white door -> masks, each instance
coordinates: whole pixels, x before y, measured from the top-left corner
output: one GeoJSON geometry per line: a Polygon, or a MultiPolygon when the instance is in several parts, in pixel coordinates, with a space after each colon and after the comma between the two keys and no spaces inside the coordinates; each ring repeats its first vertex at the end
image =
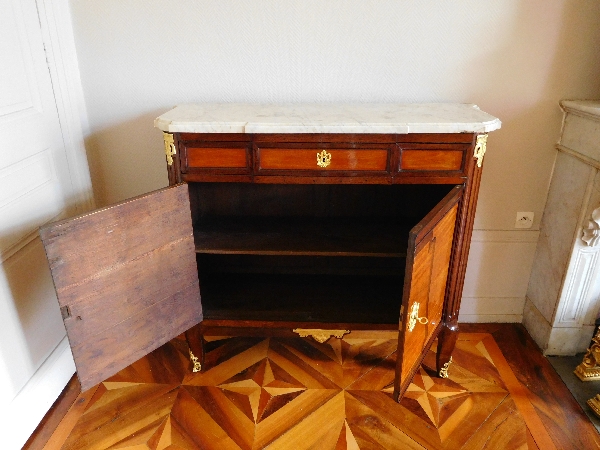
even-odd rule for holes
{"type": "Polygon", "coordinates": [[[41,21],[36,0],[0,0],[0,416],[6,415],[0,428],[10,425],[9,436],[27,438],[60,391],[51,393],[46,385],[39,395],[50,397],[33,399],[27,385],[43,386],[49,370],[39,370],[55,352],[58,345],[63,342],[65,334],[45,256],[38,234],[39,226],[75,212],[77,193],[70,175],[81,168],[70,168],[60,123],[55,93],[45,50],[41,21]]]}
{"type": "Polygon", "coordinates": [[[72,191],[67,162],[49,70],[46,59],[35,1],[1,0],[0,31],[0,254],[4,255],[29,234],[35,232],[39,225],[60,214],[65,208],[72,191]]]}

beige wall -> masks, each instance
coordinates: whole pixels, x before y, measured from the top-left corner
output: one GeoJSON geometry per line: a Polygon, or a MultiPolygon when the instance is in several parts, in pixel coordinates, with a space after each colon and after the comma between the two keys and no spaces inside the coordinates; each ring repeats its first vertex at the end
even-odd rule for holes
{"type": "Polygon", "coordinates": [[[600,3],[596,0],[567,1],[517,0],[408,1],[322,0],[255,1],[113,0],[71,0],[78,56],[91,130],[87,143],[97,203],[103,205],[167,185],[167,180],[160,133],[152,128],[152,119],[178,103],[211,101],[288,102],[471,102],[503,120],[503,128],[490,136],[475,226],[481,233],[471,256],[478,266],[470,265],[465,291],[466,307],[473,316],[492,313],[504,298],[508,319],[519,320],[540,220],[555,155],[554,146],[561,126],[560,99],[600,97],[600,3]],[[516,211],[535,211],[534,231],[514,231],[516,211]],[[497,281],[506,274],[504,288],[497,281]],[[518,280],[509,279],[516,272],[518,280]]]}

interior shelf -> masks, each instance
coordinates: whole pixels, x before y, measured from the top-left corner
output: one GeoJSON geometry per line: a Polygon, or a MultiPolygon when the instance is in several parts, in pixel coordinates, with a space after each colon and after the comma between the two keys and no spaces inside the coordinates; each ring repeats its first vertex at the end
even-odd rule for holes
{"type": "Polygon", "coordinates": [[[194,234],[197,253],[220,254],[323,256],[405,257],[410,226],[397,220],[381,219],[377,221],[353,218],[340,218],[332,219],[297,217],[278,218],[274,217],[221,217],[203,221],[195,227],[194,234]]]}
{"type": "Polygon", "coordinates": [[[234,274],[220,273],[201,278],[201,287],[204,315],[206,319],[264,320],[271,321],[305,321],[390,324],[398,321],[403,285],[403,276],[346,276],[259,274],[234,274]]]}

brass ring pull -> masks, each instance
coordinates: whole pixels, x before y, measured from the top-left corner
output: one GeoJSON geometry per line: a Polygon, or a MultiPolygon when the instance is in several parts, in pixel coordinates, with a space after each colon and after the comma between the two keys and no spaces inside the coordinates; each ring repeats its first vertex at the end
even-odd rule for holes
{"type": "Polygon", "coordinates": [[[425,325],[429,322],[427,317],[419,317],[419,313],[420,303],[415,301],[411,307],[408,322],[408,331],[411,333],[416,325],[417,321],[421,324],[425,325]]]}
{"type": "Polygon", "coordinates": [[[325,168],[330,165],[332,155],[325,150],[323,150],[319,153],[317,153],[317,165],[320,167],[325,168]]]}

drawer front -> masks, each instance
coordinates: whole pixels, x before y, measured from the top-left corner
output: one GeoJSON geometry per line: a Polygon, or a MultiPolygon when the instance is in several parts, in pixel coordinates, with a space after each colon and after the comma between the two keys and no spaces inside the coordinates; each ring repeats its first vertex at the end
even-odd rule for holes
{"type": "Polygon", "coordinates": [[[400,171],[459,171],[462,169],[463,157],[463,152],[454,150],[403,150],[401,154],[400,167],[400,171]]]}
{"type": "Polygon", "coordinates": [[[269,170],[285,171],[296,170],[320,172],[324,171],[355,172],[384,172],[388,171],[389,150],[385,149],[322,149],[316,148],[306,149],[258,148],[258,171],[269,170]]]}
{"type": "Polygon", "coordinates": [[[187,147],[187,167],[190,168],[244,168],[248,167],[248,152],[246,148],[217,148],[187,147]]]}
{"type": "Polygon", "coordinates": [[[399,144],[396,166],[397,175],[410,177],[419,176],[461,176],[465,174],[466,162],[466,155],[470,149],[470,144],[451,143],[429,143],[425,144],[415,143],[409,143],[405,144],[399,144]]]}

